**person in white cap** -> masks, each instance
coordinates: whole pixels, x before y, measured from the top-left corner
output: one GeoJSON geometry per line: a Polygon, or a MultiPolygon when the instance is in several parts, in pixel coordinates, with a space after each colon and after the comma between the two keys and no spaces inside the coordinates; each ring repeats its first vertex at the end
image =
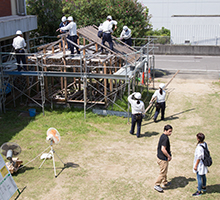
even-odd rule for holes
{"type": "Polygon", "coordinates": [[[15,50],[16,51],[14,52],[19,54],[16,54],[17,68],[18,71],[22,71],[21,70],[20,60],[21,62],[22,60],[23,68],[25,71],[27,70],[26,65],[25,51],[24,48],[26,47],[26,43],[23,37],[22,31],[21,30],[17,30],[16,33],[17,36],[13,39],[12,47],[13,46],[15,50]]]}
{"type": "Polygon", "coordinates": [[[59,26],[59,29],[56,29],[61,31],[59,32],[64,33],[68,31],[64,31],[60,30],[60,28],[63,27],[67,26],[68,24],[67,20],[65,16],[64,15],[61,19],[61,22],[59,26]]]}
{"type": "MultiPolygon", "coordinates": [[[[69,30],[69,36],[70,34],[69,38],[70,40],[77,44],[77,38],[78,40],[77,31],[77,26],[75,22],[73,22],[73,17],[71,16],[69,16],[67,20],[69,21],[69,24],[67,26],[63,27],[60,28],[61,31],[65,31],[69,30]]],[[[70,43],[71,56],[72,55],[73,57],[74,51],[74,46],[76,49],[78,54],[80,54],[79,48],[74,45],[70,43]]]]}
{"type": "Polygon", "coordinates": [[[156,98],[156,110],[153,120],[154,118],[155,123],[157,118],[157,117],[160,111],[161,108],[161,120],[164,120],[165,109],[166,105],[165,104],[166,92],[164,91],[165,85],[166,84],[162,83],[159,85],[159,89],[155,91],[152,97],[150,102],[151,104],[153,103],[153,99],[156,98]]]}
{"type": "MultiPolygon", "coordinates": [[[[64,31],[59,28],[64,27],[68,25],[68,22],[65,16],[64,15],[61,19],[61,22],[58,29],[55,31],[60,31],[60,33],[65,33],[69,31],[64,31]]],[[[68,41],[67,43],[68,45],[68,49],[70,49],[70,45],[68,41]]],[[[61,48],[63,45],[63,43],[61,43],[61,48]]],[[[69,36],[66,37],[69,38],[69,36]]]]}
{"type": "Polygon", "coordinates": [[[141,93],[137,92],[135,92],[128,96],[128,101],[131,105],[132,115],[131,114],[132,121],[130,133],[131,134],[132,134],[133,136],[136,123],[137,123],[137,132],[136,134],[138,139],[141,135],[140,134],[141,130],[141,126],[142,120],[144,116],[145,108],[143,101],[139,100],[141,99],[141,93]]]}
{"type": "Polygon", "coordinates": [[[131,34],[131,29],[129,29],[126,25],[125,27],[124,25],[123,30],[120,35],[120,38],[122,41],[130,46],[132,45],[131,34]]]}
{"type": "MultiPolygon", "coordinates": [[[[111,19],[113,18],[109,15],[108,17],[107,15],[107,20],[103,23],[102,27],[103,33],[102,40],[102,44],[105,45],[106,40],[109,44],[110,49],[113,50],[113,44],[111,35],[113,32],[112,27],[113,29],[113,25],[115,26],[114,31],[117,29],[117,21],[111,19]]],[[[103,47],[101,49],[103,52],[103,47]]]]}

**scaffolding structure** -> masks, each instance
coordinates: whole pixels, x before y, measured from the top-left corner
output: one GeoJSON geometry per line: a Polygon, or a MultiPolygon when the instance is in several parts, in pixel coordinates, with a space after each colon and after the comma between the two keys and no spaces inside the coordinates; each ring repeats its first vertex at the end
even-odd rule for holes
{"type": "MultiPolygon", "coordinates": [[[[44,115],[44,108],[46,102],[50,103],[52,108],[54,103],[63,104],[82,104],[84,108],[84,116],[86,119],[86,111],[97,105],[107,107],[113,103],[123,111],[128,112],[116,104],[116,99],[121,98],[127,88],[129,95],[131,91],[135,91],[135,86],[137,83],[137,77],[141,77],[145,79],[142,83],[146,83],[147,89],[149,84],[148,70],[154,71],[155,62],[154,61],[154,47],[150,46],[151,40],[138,51],[114,37],[113,36],[114,52],[109,48],[108,44],[102,45],[101,39],[97,36],[98,30],[96,26],[89,26],[77,30],[78,38],[77,45],[68,39],[68,33],[59,35],[59,40],[39,47],[37,53],[26,53],[28,71],[22,71],[18,72],[15,64],[13,69],[12,64],[3,63],[0,56],[1,81],[0,86],[0,112],[5,112],[6,105],[13,101],[16,107],[16,99],[23,95],[36,104],[41,107],[44,115]],[[68,49],[68,43],[72,43],[80,49],[81,54],[77,55],[72,55],[68,49]],[[11,87],[10,95],[7,95],[7,87],[11,87]],[[105,50],[105,54],[101,53],[100,49],[102,46],[105,50]],[[146,53],[143,54],[144,47],[146,53]]],[[[3,53],[5,54],[14,55],[14,53],[3,53]]]]}

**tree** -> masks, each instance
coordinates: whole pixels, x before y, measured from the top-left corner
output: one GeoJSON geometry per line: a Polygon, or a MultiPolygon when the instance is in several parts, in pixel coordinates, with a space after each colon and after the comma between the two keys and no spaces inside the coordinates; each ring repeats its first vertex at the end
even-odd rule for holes
{"type": "Polygon", "coordinates": [[[34,32],[41,36],[48,35],[55,35],[55,32],[58,27],[59,27],[59,23],[61,22],[62,14],[62,0],[26,0],[27,9],[27,13],[30,15],[37,15],[38,27],[38,29],[34,32]]]}
{"type": "Polygon", "coordinates": [[[105,21],[107,16],[110,15],[118,22],[118,29],[114,32],[114,36],[119,37],[122,30],[123,26],[128,26],[132,31],[132,37],[137,38],[142,38],[146,36],[146,32],[151,29],[151,24],[149,24],[150,18],[148,12],[148,8],[144,6],[136,0],[27,0],[27,13],[33,15],[38,15],[38,28],[36,32],[39,36],[48,35],[52,36],[56,34],[55,31],[58,27],[62,16],[64,15],[67,17],[72,16],[77,24],[77,28],[84,27],[89,25],[93,25],[99,26],[99,24],[105,21]]]}
{"type": "Polygon", "coordinates": [[[114,34],[117,38],[121,32],[124,25],[128,26],[132,31],[132,37],[143,37],[146,35],[146,31],[150,29],[151,25],[149,23],[148,8],[143,6],[136,0],[73,0],[63,0],[63,13],[68,16],[72,15],[77,24],[78,28],[83,27],[90,25],[94,25],[99,26],[99,24],[105,21],[107,16],[111,14],[112,18],[118,22],[118,28],[114,34]]]}

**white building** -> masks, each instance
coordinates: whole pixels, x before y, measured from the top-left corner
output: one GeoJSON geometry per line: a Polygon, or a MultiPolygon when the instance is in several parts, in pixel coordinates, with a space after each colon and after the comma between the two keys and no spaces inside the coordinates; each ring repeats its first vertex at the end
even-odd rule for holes
{"type": "Polygon", "coordinates": [[[177,44],[208,45],[220,45],[220,15],[175,15],[171,17],[171,28],[170,26],[171,34],[171,41],[173,44],[177,44]]]}
{"type": "Polygon", "coordinates": [[[151,22],[153,25],[153,29],[160,29],[163,27],[170,29],[171,27],[171,16],[176,15],[219,15],[220,13],[220,0],[137,0],[149,8],[149,14],[152,15],[151,22]]]}
{"type": "Polygon", "coordinates": [[[220,40],[220,28],[219,24],[220,6],[220,0],[140,0],[138,1],[149,8],[149,14],[152,16],[150,21],[153,25],[153,29],[160,29],[164,27],[171,30],[171,41],[176,44],[180,44],[187,43],[216,45],[216,42],[219,46],[220,41],[218,41],[218,37],[220,40]],[[205,43],[199,43],[203,40],[205,40],[205,43]]]}

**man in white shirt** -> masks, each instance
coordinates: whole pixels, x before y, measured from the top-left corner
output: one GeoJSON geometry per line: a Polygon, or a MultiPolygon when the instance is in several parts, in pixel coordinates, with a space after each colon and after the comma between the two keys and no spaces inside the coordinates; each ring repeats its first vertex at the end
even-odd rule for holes
{"type": "MultiPolygon", "coordinates": [[[[109,44],[111,50],[113,50],[113,44],[111,34],[113,32],[112,28],[114,24],[115,25],[114,32],[117,28],[117,21],[111,19],[113,18],[110,16],[108,16],[106,21],[103,23],[102,28],[103,31],[102,44],[105,45],[106,40],[109,44]]],[[[103,52],[103,47],[101,49],[103,52]]]]}
{"type": "Polygon", "coordinates": [[[141,99],[141,94],[139,92],[135,92],[128,96],[128,101],[131,105],[132,114],[131,116],[132,120],[130,134],[134,135],[134,131],[136,123],[137,123],[137,134],[136,132],[137,138],[140,138],[141,136],[141,126],[142,120],[144,116],[145,108],[143,101],[139,100],[141,99]]]}
{"type": "Polygon", "coordinates": [[[26,62],[24,47],[26,47],[26,43],[23,37],[22,36],[22,31],[18,30],[16,32],[17,38],[16,36],[13,40],[12,46],[13,46],[15,50],[16,51],[14,52],[19,54],[16,54],[17,66],[18,71],[21,71],[21,68],[20,61],[22,61],[23,67],[25,71],[27,70],[26,67],[26,62]],[[24,55],[21,55],[22,54],[24,55]]]}
{"type": "MultiPolygon", "coordinates": [[[[69,30],[69,36],[70,34],[69,38],[70,40],[77,44],[77,40],[78,38],[77,33],[76,29],[77,31],[77,26],[75,22],[73,22],[73,17],[71,16],[69,16],[67,20],[69,21],[69,24],[67,26],[63,27],[60,28],[61,31],[64,31],[69,30]]],[[[80,54],[79,48],[74,45],[71,42],[70,44],[70,48],[72,56],[74,53],[74,47],[76,47],[77,53],[80,54]]]]}
{"type": "Polygon", "coordinates": [[[124,25],[123,30],[120,35],[120,38],[122,41],[130,46],[132,45],[131,34],[131,29],[129,29],[126,25],[125,27],[124,25]]]}
{"type": "Polygon", "coordinates": [[[161,109],[161,120],[164,120],[165,110],[166,106],[165,102],[166,94],[165,90],[162,90],[165,88],[165,84],[163,83],[162,82],[159,86],[159,89],[155,91],[151,99],[150,103],[153,103],[153,99],[156,98],[156,109],[154,117],[154,122],[156,122],[157,117],[161,109]]]}

